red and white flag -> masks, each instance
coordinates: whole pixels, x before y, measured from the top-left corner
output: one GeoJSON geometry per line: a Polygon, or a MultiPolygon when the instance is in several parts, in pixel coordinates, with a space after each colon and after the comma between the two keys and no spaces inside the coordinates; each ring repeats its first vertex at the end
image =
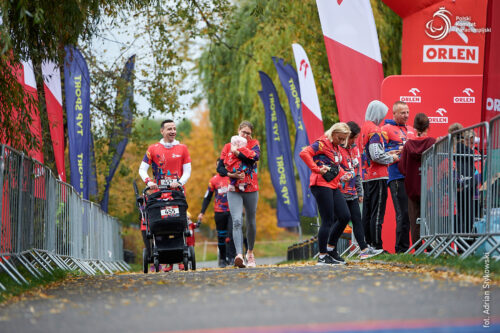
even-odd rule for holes
{"type": "MultiPolygon", "coordinates": [[[[21,66],[17,66],[16,71],[18,81],[22,84],[24,88],[27,93],[32,95],[38,101],[36,82],[33,66],[31,60],[29,61],[21,61],[21,66]]],[[[28,152],[29,156],[37,160],[42,163],[44,162],[43,152],[41,148],[43,143],[42,140],[42,133],[41,122],[38,107],[33,107],[29,112],[31,113],[32,121],[30,128],[32,133],[38,140],[40,144],[40,149],[33,149],[28,152]]],[[[17,110],[12,110],[15,115],[17,118],[17,110]]]]}
{"type": "Polygon", "coordinates": [[[349,121],[354,121],[361,125],[364,121],[365,112],[369,102],[375,99],[380,99],[383,76],[383,70],[377,33],[371,5],[369,0],[317,0],[317,4],[324,37],[340,120],[344,122],[349,121]]]}
{"type": "Polygon", "coordinates": [[[46,104],[51,136],[57,169],[60,180],[66,182],[64,154],[64,129],[63,116],[62,97],[61,86],[60,69],[56,64],[50,61],[44,61],[42,64],[42,73],[44,81],[44,87],[46,104]]]}
{"type": "Polygon", "coordinates": [[[309,142],[310,144],[324,134],[324,130],[320,106],[315,83],[311,65],[306,53],[300,44],[292,44],[298,75],[301,98],[302,110],[302,117],[305,126],[309,142]]]}

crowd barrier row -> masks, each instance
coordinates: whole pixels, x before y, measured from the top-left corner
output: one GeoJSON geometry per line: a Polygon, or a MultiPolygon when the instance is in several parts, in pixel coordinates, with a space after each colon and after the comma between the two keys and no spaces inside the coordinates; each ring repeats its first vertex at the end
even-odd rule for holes
{"type": "MultiPolygon", "coordinates": [[[[78,270],[88,275],[103,274],[129,270],[130,266],[123,261],[123,241],[120,234],[120,224],[116,219],[102,211],[99,205],[81,198],[72,186],[58,180],[47,167],[6,145],[2,145],[0,153],[0,228],[0,272],[4,271],[19,284],[28,283],[19,267],[24,267],[25,271],[37,278],[42,276],[42,271],[52,274],[56,268],[67,270],[78,270]]],[[[7,289],[0,283],[0,289],[7,289]]]]}
{"type": "Polygon", "coordinates": [[[426,253],[435,257],[445,253],[465,258],[473,254],[480,255],[487,254],[500,258],[500,122],[500,115],[488,122],[484,122],[449,134],[439,140],[423,154],[421,170],[422,180],[421,186],[420,229],[420,240],[411,247],[408,252],[415,250],[415,254],[426,253]]]}
{"type": "MultiPolygon", "coordinates": [[[[425,254],[436,257],[444,253],[465,258],[473,254],[482,257],[486,254],[500,261],[500,115],[489,121],[459,130],[440,139],[422,155],[420,217],[417,222],[420,226],[420,238],[406,253],[425,254]]],[[[287,260],[302,260],[315,257],[318,253],[317,238],[315,237],[292,245],[287,249],[287,260]]],[[[342,239],[338,245],[340,254],[349,258],[361,251],[353,238],[350,243],[342,239]]]]}

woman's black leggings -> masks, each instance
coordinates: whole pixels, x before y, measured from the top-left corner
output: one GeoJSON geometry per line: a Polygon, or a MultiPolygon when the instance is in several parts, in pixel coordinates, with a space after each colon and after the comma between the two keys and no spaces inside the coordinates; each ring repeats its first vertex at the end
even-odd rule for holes
{"type": "MultiPolygon", "coordinates": [[[[357,199],[352,200],[346,200],[346,202],[350,212],[353,232],[360,249],[367,249],[367,244],[365,241],[365,235],[363,225],[361,219],[361,213],[359,204],[357,199]]],[[[344,232],[340,228],[336,230],[337,234],[335,234],[333,230],[335,226],[335,223],[328,241],[328,245],[335,245],[342,233],[344,232]]]]}
{"type": "Polygon", "coordinates": [[[339,189],[332,189],[328,187],[318,186],[311,186],[311,191],[315,198],[317,203],[322,222],[318,234],[318,245],[320,253],[327,253],[327,244],[332,226],[333,226],[332,233],[339,236],[333,239],[334,243],[329,244],[336,246],[338,239],[345,228],[351,217],[346,201],[339,189]],[[336,219],[338,221],[334,223],[336,219]]]}
{"type": "Polygon", "coordinates": [[[228,254],[234,256],[235,251],[234,246],[232,234],[232,221],[230,212],[215,212],[214,216],[216,227],[217,232],[218,244],[220,258],[225,260],[228,254]],[[225,242],[228,237],[230,241],[227,243],[225,242]]]}

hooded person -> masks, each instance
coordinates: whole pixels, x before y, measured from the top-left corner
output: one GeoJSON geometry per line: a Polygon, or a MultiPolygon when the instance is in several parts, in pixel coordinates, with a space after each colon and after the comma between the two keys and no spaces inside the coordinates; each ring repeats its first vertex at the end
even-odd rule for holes
{"type": "Polygon", "coordinates": [[[401,153],[400,160],[398,164],[399,171],[405,176],[405,186],[408,197],[408,209],[410,224],[410,229],[412,244],[414,244],[420,239],[420,226],[415,222],[420,215],[421,180],[421,172],[422,154],[437,141],[435,138],[429,137],[427,135],[429,127],[429,119],[424,113],[418,113],[415,117],[413,126],[416,132],[416,137],[407,141],[401,153]]]}
{"type": "Polygon", "coordinates": [[[382,249],[382,226],[386,207],[388,171],[387,166],[400,160],[396,151],[385,152],[385,142],[387,142],[387,136],[381,129],[380,124],[387,114],[389,108],[384,104],[376,99],[368,104],[365,116],[365,122],[361,129],[359,141],[359,146],[362,151],[362,174],[364,198],[362,224],[364,226],[366,242],[376,249],[382,249]]]}

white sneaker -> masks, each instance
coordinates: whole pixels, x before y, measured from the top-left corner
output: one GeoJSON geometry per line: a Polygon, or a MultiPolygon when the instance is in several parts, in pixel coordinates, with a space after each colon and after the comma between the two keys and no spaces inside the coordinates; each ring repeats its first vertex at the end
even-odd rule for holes
{"type": "Polygon", "coordinates": [[[246,267],[244,261],[243,256],[240,254],[239,254],[235,257],[234,264],[235,267],[244,268],[246,267]]]}
{"type": "Polygon", "coordinates": [[[381,249],[373,249],[372,247],[368,246],[365,250],[360,252],[359,257],[361,260],[370,258],[380,254],[385,250],[381,249]]]}
{"type": "Polygon", "coordinates": [[[255,258],[253,253],[247,253],[246,255],[247,263],[247,267],[256,267],[256,263],[255,258]]]}

